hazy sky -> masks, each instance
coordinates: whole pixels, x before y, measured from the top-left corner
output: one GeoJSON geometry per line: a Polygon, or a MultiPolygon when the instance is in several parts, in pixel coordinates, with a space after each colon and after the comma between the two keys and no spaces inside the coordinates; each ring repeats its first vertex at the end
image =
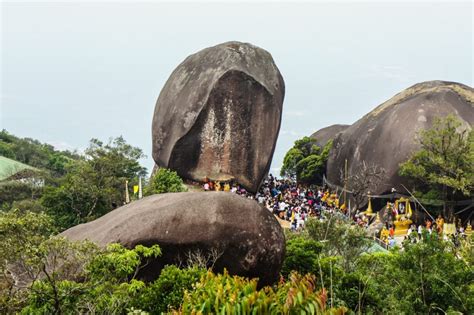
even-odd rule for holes
{"type": "Polygon", "coordinates": [[[433,80],[450,80],[473,86],[473,2],[455,3],[451,2],[395,3],[380,2],[282,3],[149,3],[112,2],[94,3],[82,1],[30,3],[15,1],[1,3],[1,88],[0,127],[18,136],[35,138],[52,144],[61,149],[84,149],[93,136],[102,140],[121,135],[130,143],[143,149],[148,157],[144,162],[150,170],[153,164],[151,156],[151,121],[156,100],[162,87],[175,67],[190,54],[209,46],[232,40],[249,42],[265,49],[271,53],[285,80],[286,90],[282,124],[272,167],[275,171],[281,164],[285,153],[295,140],[326,126],[337,123],[351,124],[379,104],[405,88],[422,81],[433,80]]]}

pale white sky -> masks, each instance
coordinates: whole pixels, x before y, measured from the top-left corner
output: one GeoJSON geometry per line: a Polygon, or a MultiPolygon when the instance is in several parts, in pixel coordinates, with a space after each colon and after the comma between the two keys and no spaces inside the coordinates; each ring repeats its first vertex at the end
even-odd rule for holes
{"type": "Polygon", "coordinates": [[[1,54],[0,127],[18,136],[35,138],[55,145],[60,148],[85,148],[90,138],[94,137],[105,140],[112,136],[123,135],[128,142],[143,149],[148,156],[144,163],[151,170],[151,123],[154,106],[160,90],[174,68],[190,54],[206,47],[230,40],[249,42],[268,50],[272,55],[285,80],[286,92],[282,125],[272,167],[276,169],[281,165],[283,157],[294,141],[323,127],[337,123],[352,123],[379,104],[410,85],[427,80],[450,80],[473,86],[473,2],[455,2],[425,1],[414,4],[409,2],[351,2],[347,1],[304,3],[237,2],[213,3],[207,2],[178,3],[114,1],[99,2],[77,1],[31,2],[15,1],[1,3],[1,54]]]}

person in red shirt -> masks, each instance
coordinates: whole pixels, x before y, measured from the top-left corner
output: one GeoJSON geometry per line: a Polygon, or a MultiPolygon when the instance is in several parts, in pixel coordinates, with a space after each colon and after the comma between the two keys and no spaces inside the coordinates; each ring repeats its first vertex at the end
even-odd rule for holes
{"type": "Polygon", "coordinates": [[[392,225],[389,230],[389,234],[391,238],[392,237],[393,239],[394,235],[394,228],[392,225]]]}

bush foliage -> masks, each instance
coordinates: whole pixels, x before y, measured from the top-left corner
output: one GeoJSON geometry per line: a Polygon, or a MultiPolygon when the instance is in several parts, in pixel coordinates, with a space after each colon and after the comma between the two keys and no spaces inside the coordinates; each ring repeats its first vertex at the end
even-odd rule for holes
{"type": "Polygon", "coordinates": [[[148,195],[164,193],[173,192],[181,192],[186,191],[186,187],[184,185],[183,181],[176,172],[165,168],[160,168],[151,178],[145,191],[145,194],[148,195]]]}
{"type": "Polygon", "coordinates": [[[326,170],[326,164],[332,145],[332,141],[330,141],[323,147],[318,146],[316,139],[309,137],[305,137],[294,142],[294,145],[285,155],[282,168],[280,174],[283,176],[297,180],[298,182],[309,183],[321,183],[326,170]]]}

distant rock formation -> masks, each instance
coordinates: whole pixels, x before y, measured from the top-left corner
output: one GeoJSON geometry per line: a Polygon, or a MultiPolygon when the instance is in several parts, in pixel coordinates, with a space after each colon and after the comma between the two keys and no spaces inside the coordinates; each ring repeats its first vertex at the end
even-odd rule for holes
{"type": "Polygon", "coordinates": [[[416,140],[417,133],[422,129],[429,129],[435,117],[445,116],[449,114],[454,114],[462,121],[465,128],[472,128],[474,121],[474,89],[459,83],[439,81],[430,81],[417,84],[401,92],[379,106],[352,125],[336,136],[328,161],[328,181],[342,186],[340,179],[340,172],[344,167],[344,160],[348,159],[349,173],[356,172],[360,164],[364,161],[369,164],[375,164],[385,169],[387,177],[384,183],[371,193],[376,194],[388,191],[393,187],[400,191],[404,191],[400,185],[407,180],[398,176],[399,164],[407,160],[413,153],[419,149],[419,145],[416,140]]]}
{"type": "Polygon", "coordinates": [[[202,50],[188,57],[174,70],[161,92],[156,104],[152,125],[153,147],[153,157],[158,166],[171,168],[184,178],[200,181],[207,177],[212,180],[227,180],[234,179],[251,192],[256,192],[269,170],[280,126],[285,87],[283,79],[270,54],[266,51],[250,44],[237,42],[228,42],[202,50]]]}
{"type": "Polygon", "coordinates": [[[253,200],[243,198],[232,193],[220,192],[196,193],[188,192],[186,193],[173,193],[153,195],[121,207],[91,222],[70,228],[61,234],[71,240],[83,240],[88,239],[102,246],[111,243],[119,243],[130,249],[139,244],[148,245],[159,244],[162,249],[163,255],[140,271],[139,277],[146,280],[152,280],[158,277],[162,268],[168,264],[186,263],[188,254],[199,252],[203,255],[212,255],[219,258],[215,261],[214,270],[220,272],[225,268],[232,274],[250,277],[258,277],[260,286],[277,282],[285,253],[285,239],[282,229],[274,216],[266,209],[253,200]]]}
{"type": "Polygon", "coordinates": [[[317,144],[322,147],[325,146],[328,141],[334,139],[338,133],[342,132],[343,131],[349,127],[350,125],[339,124],[336,124],[320,129],[311,135],[310,137],[317,140],[317,144]]]}

